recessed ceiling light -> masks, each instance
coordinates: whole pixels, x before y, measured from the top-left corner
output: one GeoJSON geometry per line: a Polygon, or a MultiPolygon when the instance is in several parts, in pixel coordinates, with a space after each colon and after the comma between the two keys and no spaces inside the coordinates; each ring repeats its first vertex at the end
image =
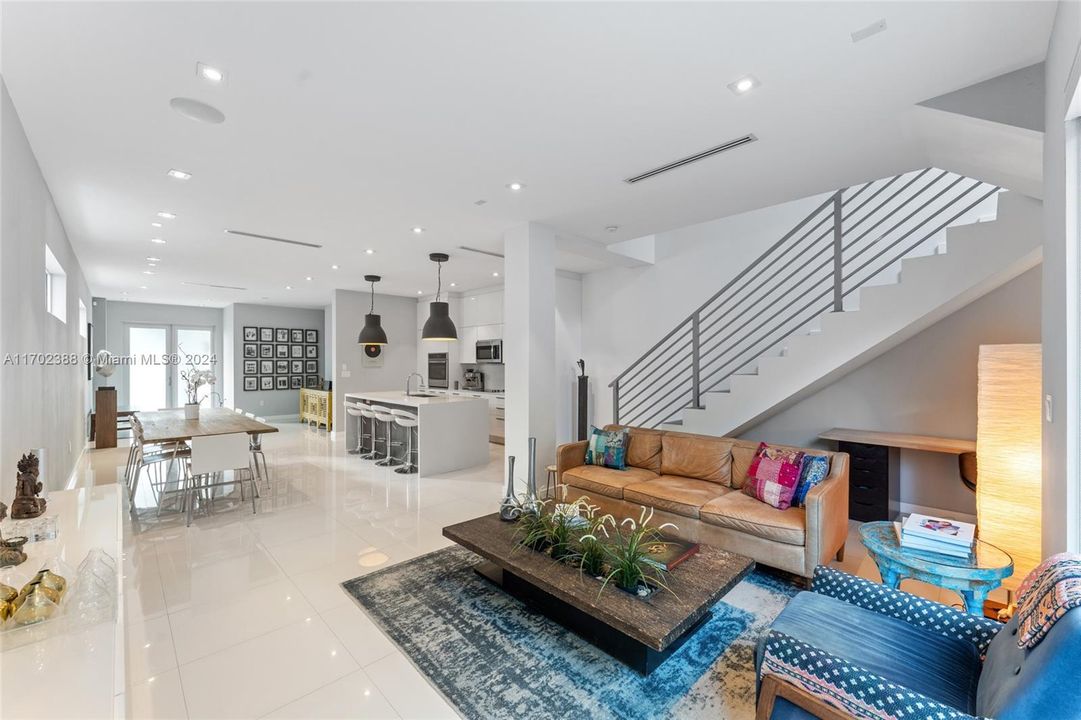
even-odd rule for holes
{"type": "Polygon", "coordinates": [[[423,293],[423,291],[422,290],[418,290],[417,293],[418,295],[422,295],[423,293]]]}
{"type": "Polygon", "coordinates": [[[312,281],[312,276],[306,276],[306,281],[312,281]]]}
{"type": "Polygon", "coordinates": [[[138,287],[140,288],[138,289],[145,290],[146,290],[148,286],[142,285],[138,287]]]}
{"type": "Polygon", "coordinates": [[[169,103],[170,107],[181,116],[194,121],[212,124],[222,124],[226,118],[223,112],[214,106],[192,98],[180,97],[173,97],[169,103]]]}
{"type": "Polygon", "coordinates": [[[517,192],[523,189],[525,185],[519,182],[512,182],[506,185],[509,190],[517,192]]]}
{"type": "Polygon", "coordinates": [[[456,287],[456,283],[455,282],[451,282],[450,285],[452,287],[456,287]]]}
{"type": "Polygon", "coordinates": [[[163,226],[162,223],[158,222],[153,222],[152,221],[151,226],[156,228],[160,228],[163,226]]]}
{"type": "Polygon", "coordinates": [[[374,249],[369,249],[371,248],[365,250],[365,252],[366,254],[371,255],[375,253],[374,249]]]}
{"type": "Polygon", "coordinates": [[[732,92],[738,95],[744,94],[754,89],[760,85],[760,82],[753,76],[747,75],[729,84],[728,87],[732,92]]]}
{"type": "Polygon", "coordinates": [[[157,214],[158,217],[165,219],[176,219],[176,214],[166,211],[159,211],[157,214]]]}
{"type": "Polygon", "coordinates": [[[213,84],[223,84],[225,80],[225,72],[218,68],[198,62],[196,67],[197,75],[204,80],[213,84]]]}
{"type": "Polygon", "coordinates": [[[338,270],[339,268],[339,266],[337,265],[332,265],[331,268],[333,270],[338,270]]]}
{"type": "Polygon", "coordinates": [[[610,225],[605,228],[607,232],[612,233],[613,233],[619,230],[619,226],[617,225],[610,225]]]}
{"type": "Polygon", "coordinates": [[[128,292],[123,290],[121,294],[125,296],[128,295],[128,292]]]}
{"type": "Polygon", "coordinates": [[[499,273],[497,272],[493,272],[492,275],[494,277],[499,277],[499,273]]]}
{"type": "Polygon", "coordinates": [[[180,180],[187,180],[192,177],[191,173],[181,170],[173,168],[173,169],[168,170],[167,175],[175,179],[180,180]]]}
{"type": "Polygon", "coordinates": [[[479,199],[475,201],[474,200],[474,205],[478,206],[482,206],[486,204],[488,202],[484,199],[479,199]]]}
{"type": "Polygon", "coordinates": [[[285,286],[286,291],[287,290],[291,290],[293,289],[292,286],[288,286],[289,285],[285,286]]]}
{"type": "Polygon", "coordinates": [[[166,242],[167,241],[161,238],[151,238],[151,242],[157,244],[165,244],[166,242]]]}
{"type": "Polygon", "coordinates": [[[420,234],[424,232],[425,228],[417,226],[416,226],[412,228],[412,232],[416,234],[420,234]]]}
{"type": "Polygon", "coordinates": [[[154,257],[146,257],[145,260],[149,262],[160,262],[160,258],[154,257]]]}
{"type": "Polygon", "coordinates": [[[149,270],[142,271],[144,275],[152,275],[156,274],[154,272],[149,270]]]}
{"type": "Polygon", "coordinates": [[[156,267],[157,265],[157,264],[153,262],[149,262],[148,265],[150,267],[156,267]]]}

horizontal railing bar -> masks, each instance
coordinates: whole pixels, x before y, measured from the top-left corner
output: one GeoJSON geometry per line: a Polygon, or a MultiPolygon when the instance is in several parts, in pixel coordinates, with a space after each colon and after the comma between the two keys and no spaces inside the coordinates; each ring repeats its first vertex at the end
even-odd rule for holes
{"type": "Polygon", "coordinates": [[[637,360],[609,383],[609,387],[613,386],[615,382],[620,380],[626,376],[628,372],[660,346],[663,343],[670,338],[681,328],[690,324],[693,318],[690,315],[678,324],[658,342],[648,350],[637,360]]]}
{"type": "Polygon", "coordinates": [[[632,374],[620,380],[621,389],[637,385],[638,383],[637,379],[648,369],[660,360],[662,360],[666,357],[670,357],[673,352],[678,352],[677,345],[685,335],[690,335],[692,328],[688,326],[685,333],[680,333],[670,339],[671,343],[661,351],[654,354],[651,360],[642,365],[632,374]]]}
{"type": "MultiPolygon", "coordinates": [[[[635,406],[634,399],[642,397],[645,392],[647,394],[643,397],[647,398],[656,393],[657,388],[657,384],[645,384],[643,383],[635,388],[634,392],[624,393],[621,392],[621,407],[629,413],[635,406]]],[[[693,350],[693,344],[688,342],[678,356],[674,357],[676,369],[669,368],[668,373],[683,371],[678,367],[687,361],[687,368],[690,368],[689,358],[691,353],[687,350],[693,350]]]]}
{"type": "MultiPolygon", "coordinates": [[[[900,203],[877,222],[843,247],[843,253],[850,250],[882,224],[917,200],[923,193],[927,192],[941,180],[948,175],[948,171],[944,171],[924,187],[900,203]]],[[[951,187],[964,178],[960,176],[954,182],[939,193],[948,191],[951,187]]],[[[880,238],[890,233],[893,228],[881,234],[880,238]]],[[[897,192],[902,192],[912,184],[910,183],[897,192]]],[[[892,196],[886,203],[892,202],[892,196]]]]}

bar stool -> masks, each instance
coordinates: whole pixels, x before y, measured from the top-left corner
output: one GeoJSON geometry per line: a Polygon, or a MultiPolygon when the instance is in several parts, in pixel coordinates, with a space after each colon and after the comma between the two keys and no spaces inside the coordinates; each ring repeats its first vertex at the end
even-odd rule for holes
{"type": "Polygon", "coordinates": [[[346,402],[345,407],[348,416],[357,418],[358,427],[357,436],[357,443],[355,449],[349,449],[347,452],[351,454],[358,454],[362,452],[363,438],[371,436],[363,432],[364,429],[363,420],[364,415],[360,404],[354,404],[346,402]]]}
{"type": "Polygon", "coordinates": [[[391,449],[393,445],[401,445],[400,441],[393,441],[391,433],[392,431],[392,426],[395,422],[393,413],[389,408],[379,405],[372,405],[371,409],[375,416],[376,420],[384,424],[385,430],[385,457],[375,463],[375,465],[385,467],[400,465],[402,461],[392,455],[391,449]]]}
{"type": "Polygon", "coordinates": [[[417,428],[418,420],[416,415],[407,411],[396,409],[392,409],[392,413],[395,423],[400,426],[406,428],[407,440],[405,462],[402,466],[393,471],[400,474],[413,474],[417,472],[417,466],[412,462],[413,450],[413,428],[417,428]]]}
{"type": "Polygon", "coordinates": [[[553,493],[556,488],[556,481],[555,483],[557,469],[556,465],[547,465],[546,468],[547,475],[546,482],[546,498],[550,499],[553,497],[553,493]]]}
{"type": "Polygon", "coordinates": [[[376,443],[378,439],[375,435],[377,418],[370,405],[360,404],[356,407],[358,407],[362,417],[361,424],[361,439],[366,437],[371,439],[371,450],[367,453],[360,455],[360,458],[366,460],[375,460],[379,458],[376,448],[376,443]],[[369,421],[370,433],[363,433],[363,420],[366,417],[369,421]]]}

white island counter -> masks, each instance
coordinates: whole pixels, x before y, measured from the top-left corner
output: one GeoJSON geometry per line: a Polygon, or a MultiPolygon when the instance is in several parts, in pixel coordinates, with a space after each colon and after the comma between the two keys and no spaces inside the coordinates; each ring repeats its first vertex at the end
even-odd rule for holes
{"type": "MultiPolygon", "coordinates": [[[[413,442],[419,473],[426,476],[486,464],[489,457],[489,408],[486,400],[478,398],[442,395],[431,397],[407,395],[403,392],[381,391],[377,392],[345,393],[343,401],[347,404],[379,405],[392,409],[403,409],[418,415],[418,425],[413,442]]],[[[347,447],[356,449],[362,419],[366,432],[370,432],[370,420],[347,414],[345,427],[347,447]]],[[[403,444],[392,448],[395,457],[403,457],[405,453],[405,429],[395,424],[392,428],[394,438],[403,444]]],[[[379,439],[377,447],[382,453],[386,429],[384,423],[376,422],[376,435],[379,439]]],[[[361,446],[365,452],[371,450],[371,438],[365,438],[361,446]]]]}

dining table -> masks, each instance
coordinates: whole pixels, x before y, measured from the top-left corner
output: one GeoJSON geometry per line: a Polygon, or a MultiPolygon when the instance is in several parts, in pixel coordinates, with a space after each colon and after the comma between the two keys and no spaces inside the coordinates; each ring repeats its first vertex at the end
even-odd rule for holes
{"type": "Polygon", "coordinates": [[[187,441],[193,438],[244,432],[253,435],[278,432],[277,427],[225,408],[202,408],[197,419],[186,419],[184,408],[177,409],[154,411],[137,411],[135,415],[141,424],[143,432],[143,442],[150,444],[160,444],[187,441]]]}

